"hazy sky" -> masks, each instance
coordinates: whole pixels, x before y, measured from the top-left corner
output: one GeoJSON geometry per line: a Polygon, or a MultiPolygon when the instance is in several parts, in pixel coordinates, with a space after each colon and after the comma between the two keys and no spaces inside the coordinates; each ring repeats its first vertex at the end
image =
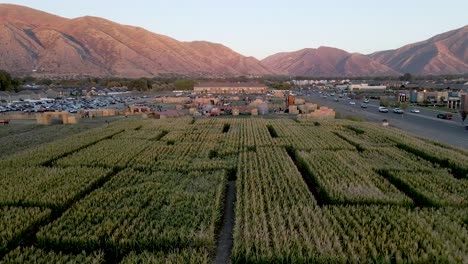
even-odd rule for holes
{"type": "Polygon", "coordinates": [[[136,0],[129,1],[111,0],[11,0],[3,3],[8,3],[24,5],[68,18],[72,18],[88,15],[102,17],[119,23],[142,27],[156,33],[167,35],[181,41],[204,40],[223,44],[244,55],[253,56],[260,59],[278,52],[298,50],[304,48],[316,48],[320,46],[328,46],[340,48],[350,52],[358,52],[366,54],[381,50],[398,48],[403,45],[423,40],[440,33],[468,25],[468,1],[464,0],[342,0],[327,0],[323,1],[307,0],[289,0],[285,1],[269,0],[136,0]]]}

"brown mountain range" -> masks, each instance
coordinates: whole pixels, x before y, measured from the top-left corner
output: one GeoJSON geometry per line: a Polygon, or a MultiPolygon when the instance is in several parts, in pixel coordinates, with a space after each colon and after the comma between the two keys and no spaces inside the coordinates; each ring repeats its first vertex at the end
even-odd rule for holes
{"type": "Polygon", "coordinates": [[[386,66],[379,63],[364,55],[356,53],[352,54],[339,49],[327,47],[320,47],[317,49],[303,49],[298,51],[279,53],[268,57],[261,61],[263,64],[280,73],[298,76],[313,76],[317,77],[324,76],[381,76],[398,75],[399,73],[386,66]]]}
{"type": "Polygon", "coordinates": [[[245,57],[222,45],[203,41],[183,42],[136,27],[118,24],[101,18],[87,17],[68,19],[18,5],[0,4],[0,68],[18,75],[28,75],[54,77],[61,76],[107,76],[130,77],[177,76],[196,76],[213,77],[243,75],[260,75],[281,74],[311,76],[367,76],[398,75],[408,72],[415,74],[468,74],[468,26],[438,35],[428,40],[408,45],[396,50],[382,51],[367,55],[351,53],[335,48],[323,47],[275,54],[260,61],[252,57],[245,57]]]}
{"type": "Polygon", "coordinates": [[[468,73],[468,25],[464,27],[441,34],[424,41],[407,45],[395,50],[390,50],[377,52],[370,55],[371,58],[400,72],[407,72],[425,75],[430,74],[463,74],[468,73]]]}
{"type": "Polygon", "coordinates": [[[175,75],[198,76],[227,76],[252,74],[257,75],[264,75],[274,73],[254,58],[243,56],[222,45],[203,41],[181,42],[166,36],[155,34],[141,28],[122,25],[104,19],[93,17],[84,17],[73,19],[67,19],[36,10],[21,6],[6,4],[0,4],[0,68],[21,75],[60,76],[78,76],[82,75],[99,76],[143,77],[175,75]]]}
{"type": "Polygon", "coordinates": [[[262,60],[262,63],[271,69],[284,74],[299,76],[376,76],[397,75],[408,72],[414,74],[424,75],[457,74],[464,74],[468,73],[468,25],[459,29],[447,32],[436,36],[425,41],[407,45],[399,49],[377,52],[366,56],[361,54],[354,53],[352,54],[345,51],[333,48],[323,47],[316,49],[304,49],[297,51],[279,53],[268,57],[262,60]]]}

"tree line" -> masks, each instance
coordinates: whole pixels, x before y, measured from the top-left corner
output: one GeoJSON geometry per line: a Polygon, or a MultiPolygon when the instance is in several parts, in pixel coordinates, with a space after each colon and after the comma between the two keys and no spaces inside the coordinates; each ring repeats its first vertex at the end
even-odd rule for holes
{"type": "MultiPolygon", "coordinates": [[[[52,78],[42,77],[42,78],[30,76],[12,78],[12,77],[7,71],[0,71],[0,90],[5,91],[10,91],[12,90],[19,91],[22,85],[62,86],[71,87],[105,87],[109,88],[118,87],[126,87],[131,90],[144,91],[161,91],[184,90],[193,90],[193,87],[199,82],[257,82],[264,83],[266,79],[260,78],[261,77],[255,78],[245,76],[231,77],[224,77],[216,79],[210,78],[194,78],[178,77],[130,78],[108,77],[101,78],[97,77],[65,78],[52,78]]],[[[281,83],[281,86],[286,84],[281,83]]]]}
{"type": "MultiPolygon", "coordinates": [[[[52,78],[40,78],[29,76],[13,78],[7,71],[0,70],[0,91],[19,91],[23,84],[51,86],[55,86],[98,87],[126,87],[131,90],[146,91],[192,90],[195,84],[199,82],[255,82],[262,83],[274,89],[278,89],[287,90],[291,88],[289,81],[293,78],[297,80],[307,80],[311,79],[316,80],[328,78],[320,78],[300,76],[293,77],[291,76],[271,76],[257,77],[245,76],[210,78],[197,78],[177,77],[131,78],[107,77],[102,78],[96,77],[62,78],[50,79],[52,78]]],[[[361,79],[386,80],[390,80],[411,81],[448,79],[462,77],[457,75],[431,76],[414,76],[409,73],[405,73],[404,75],[391,77],[351,77],[346,79],[355,80],[361,79]]],[[[344,79],[342,77],[336,79],[344,79]]]]}
{"type": "Polygon", "coordinates": [[[3,70],[0,70],[0,91],[12,91],[12,90],[17,92],[19,91],[22,84],[22,82],[21,78],[12,78],[12,76],[7,72],[3,70]]]}

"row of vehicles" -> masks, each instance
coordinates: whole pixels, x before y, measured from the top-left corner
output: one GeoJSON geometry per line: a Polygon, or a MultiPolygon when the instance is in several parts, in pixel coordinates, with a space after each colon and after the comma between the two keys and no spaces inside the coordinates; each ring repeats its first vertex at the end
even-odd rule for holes
{"type": "MultiPolygon", "coordinates": [[[[445,119],[450,120],[453,118],[453,115],[449,113],[438,113],[436,117],[441,119],[445,119]]],[[[383,106],[380,106],[379,108],[379,112],[385,113],[389,112],[388,108],[383,106]]],[[[400,108],[395,108],[394,107],[393,112],[399,114],[403,114],[404,112],[404,110],[400,108]]],[[[413,113],[420,113],[420,110],[418,109],[411,109],[410,112],[413,113]]]]}
{"type": "MultiPolygon", "coordinates": [[[[385,113],[389,112],[388,108],[383,106],[381,106],[378,108],[379,112],[385,113]]],[[[397,114],[403,114],[404,112],[404,110],[400,108],[394,108],[392,111],[397,114]]],[[[411,112],[417,113],[420,111],[417,109],[412,109],[411,112]]]]}
{"type": "MultiPolygon", "coordinates": [[[[385,113],[389,112],[388,108],[384,106],[380,106],[378,110],[379,110],[379,112],[385,113]]],[[[404,112],[404,110],[400,108],[394,108],[392,111],[395,113],[399,114],[403,114],[404,112]]],[[[420,113],[420,110],[415,108],[410,110],[411,113],[420,113]]]]}
{"type": "Polygon", "coordinates": [[[33,100],[16,102],[1,106],[0,107],[0,113],[9,112],[37,113],[48,112],[58,112],[65,111],[71,113],[76,113],[81,110],[86,109],[92,109],[107,108],[120,103],[129,103],[136,99],[132,97],[124,97],[116,96],[114,97],[103,97],[88,99],[90,98],[81,98],[51,99],[33,100]]]}
{"type": "Polygon", "coordinates": [[[451,120],[453,117],[453,115],[448,113],[439,113],[438,115],[437,113],[437,118],[451,120]]]}
{"type": "MultiPolygon", "coordinates": [[[[330,95],[335,102],[340,102],[340,98],[347,99],[350,106],[351,105],[356,105],[356,102],[345,93],[341,94],[336,94],[339,96],[335,96],[335,93],[327,94],[329,93],[322,93],[321,91],[317,92],[322,95],[320,96],[325,99],[330,95]]],[[[438,113],[435,117],[442,119],[451,120],[453,117],[453,115],[449,113],[438,113]]],[[[364,98],[364,99],[360,105],[361,108],[368,108],[370,100],[368,98],[364,98]]],[[[394,108],[393,107],[392,112],[396,114],[404,114],[405,111],[401,108],[394,108]]],[[[378,107],[378,111],[382,113],[387,113],[390,111],[387,107],[383,106],[379,106],[381,107],[378,107]]],[[[413,108],[409,110],[412,113],[420,113],[420,110],[416,108],[413,108]]]]}

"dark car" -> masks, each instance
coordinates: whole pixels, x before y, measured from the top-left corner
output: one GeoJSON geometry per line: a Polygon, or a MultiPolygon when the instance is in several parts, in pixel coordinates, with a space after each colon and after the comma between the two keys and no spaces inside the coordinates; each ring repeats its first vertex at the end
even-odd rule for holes
{"type": "Polygon", "coordinates": [[[452,114],[444,113],[439,113],[437,116],[437,118],[445,119],[450,120],[454,117],[453,116],[452,114]]]}

